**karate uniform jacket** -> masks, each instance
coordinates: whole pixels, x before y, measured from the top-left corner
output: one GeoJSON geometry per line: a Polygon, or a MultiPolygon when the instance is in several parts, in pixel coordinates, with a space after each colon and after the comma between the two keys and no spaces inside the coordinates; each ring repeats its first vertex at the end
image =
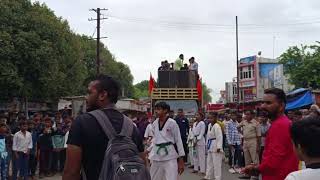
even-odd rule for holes
{"type": "Polygon", "coordinates": [[[174,159],[185,156],[185,154],[182,141],[181,139],[179,127],[175,120],[168,118],[164,125],[162,129],[160,129],[159,119],[156,119],[153,123],[152,127],[153,127],[154,136],[152,140],[152,144],[148,149],[148,151],[150,151],[149,159],[155,161],[165,161],[174,159]],[[164,148],[160,148],[158,144],[164,144],[166,143],[172,143],[164,148]],[[175,145],[176,147],[178,149],[175,149],[175,145]]]}
{"type": "Polygon", "coordinates": [[[205,146],[206,145],[205,136],[204,138],[206,127],[205,123],[202,121],[198,122],[200,123],[195,122],[193,125],[193,133],[196,138],[197,141],[197,145],[201,146],[205,146]]]}
{"type": "Polygon", "coordinates": [[[223,144],[223,136],[221,128],[219,124],[217,123],[216,123],[213,125],[210,123],[208,127],[207,137],[208,141],[208,152],[217,152],[217,148],[218,150],[219,148],[221,153],[223,150],[222,146],[223,144]],[[209,146],[210,144],[210,148],[209,146]]]}

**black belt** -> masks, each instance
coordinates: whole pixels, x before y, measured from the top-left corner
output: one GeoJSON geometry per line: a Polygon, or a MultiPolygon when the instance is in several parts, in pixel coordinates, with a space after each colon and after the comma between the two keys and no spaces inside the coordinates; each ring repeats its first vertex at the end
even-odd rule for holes
{"type": "Polygon", "coordinates": [[[316,169],[320,169],[320,163],[311,163],[313,164],[306,165],[306,168],[316,169]]]}
{"type": "Polygon", "coordinates": [[[156,144],[157,148],[158,146],[157,154],[159,154],[161,149],[164,149],[166,154],[167,155],[168,155],[168,151],[167,146],[172,145],[174,144],[171,142],[168,142],[164,143],[156,144]]]}

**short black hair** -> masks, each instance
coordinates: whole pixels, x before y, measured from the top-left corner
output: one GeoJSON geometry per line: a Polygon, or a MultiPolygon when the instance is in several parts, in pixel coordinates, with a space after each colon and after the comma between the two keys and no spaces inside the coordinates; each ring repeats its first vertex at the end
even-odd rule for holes
{"type": "Polygon", "coordinates": [[[203,112],[202,111],[198,111],[198,113],[201,117],[203,120],[205,117],[205,116],[203,112]]]}
{"type": "Polygon", "coordinates": [[[303,115],[301,111],[297,110],[294,112],[294,115],[302,116],[303,115]]]}
{"type": "Polygon", "coordinates": [[[237,111],[232,111],[231,110],[230,115],[238,115],[237,111]]]}
{"type": "Polygon", "coordinates": [[[52,122],[52,119],[50,117],[46,117],[46,119],[45,117],[43,121],[46,122],[52,122]]]}
{"type": "Polygon", "coordinates": [[[33,120],[29,120],[28,123],[28,125],[35,125],[35,122],[33,120]]]}
{"type": "Polygon", "coordinates": [[[276,88],[271,88],[264,90],[264,93],[267,94],[271,94],[275,95],[278,101],[283,103],[286,104],[286,95],[282,89],[276,88]]]}
{"type": "Polygon", "coordinates": [[[164,110],[167,110],[167,112],[170,112],[170,106],[165,102],[160,102],[156,104],[155,107],[156,108],[160,108],[164,110]]]}
{"type": "Polygon", "coordinates": [[[255,112],[252,110],[245,110],[244,113],[248,112],[252,115],[255,115],[255,112]]]}
{"type": "Polygon", "coordinates": [[[103,91],[103,90],[107,92],[108,93],[108,97],[110,101],[111,102],[115,104],[116,103],[117,103],[120,91],[120,88],[118,82],[111,77],[110,76],[101,74],[102,75],[98,75],[94,80],[99,82],[96,87],[99,92],[103,91]]]}
{"type": "Polygon", "coordinates": [[[28,124],[26,120],[22,120],[19,122],[19,126],[29,125],[28,124]]]}
{"type": "Polygon", "coordinates": [[[296,146],[300,145],[305,151],[306,154],[310,157],[315,157],[320,158],[320,145],[319,141],[320,135],[320,118],[316,116],[308,116],[300,121],[294,122],[290,129],[291,133],[291,137],[295,145],[296,146]]]}
{"type": "Polygon", "coordinates": [[[218,113],[216,112],[209,112],[209,115],[215,117],[219,116],[218,115],[218,113]]]}
{"type": "Polygon", "coordinates": [[[183,109],[181,108],[179,108],[178,111],[182,111],[183,113],[183,109]]]}
{"type": "Polygon", "coordinates": [[[264,111],[260,111],[258,115],[258,117],[268,118],[268,113],[264,111]]]}
{"type": "Polygon", "coordinates": [[[2,122],[0,122],[0,127],[7,127],[6,123],[2,122]]]}

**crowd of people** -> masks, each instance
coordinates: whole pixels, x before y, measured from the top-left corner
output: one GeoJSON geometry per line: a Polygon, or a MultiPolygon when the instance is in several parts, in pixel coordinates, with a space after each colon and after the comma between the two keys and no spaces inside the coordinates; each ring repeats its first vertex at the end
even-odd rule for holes
{"type": "MultiPolygon", "coordinates": [[[[261,174],[264,180],[283,179],[290,173],[310,167],[310,163],[305,163],[309,159],[296,154],[292,142],[295,142],[296,148],[303,146],[310,149],[304,151],[310,151],[314,157],[319,157],[320,153],[319,145],[316,145],[316,137],[320,137],[320,111],[318,105],[312,105],[310,109],[304,109],[285,112],[285,97],[283,91],[276,89],[266,91],[266,100],[262,105],[260,111],[246,110],[241,113],[234,111],[221,114],[214,112],[206,113],[198,112],[193,121],[189,121],[183,114],[183,109],[179,109],[176,117],[170,117],[175,120],[179,127],[182,145],[177,144],[178,150],[180,145],[185,152],[177,151],[177,157],[183,156],[184,162],[189,165],[188,167],[193,169],[192,173],[200,174],[203,180],[213,179],[218,180],[222,180],[221,170],[223,159],[229,164],[229,172],[233,174],[239,173],[239,179],[258,179],[261,174]],[[314,132],[309,132],[310,137],[300,137],[309,128],[314,129],[314,132]],[[316,120],[319,124],[311,124],[315,122],[316,120]],[[303,129],[296,129],[300,127],[303,129]]],[[[160,142],[163,135],[159,130],[160,116],[157,122],[151,122],[144,131],[145,142],[148,147],[152,146],[152,141],[159,141],[157,135],[160,134],[160,142]]],[[[300,176],[298,172],[289,175],[287,179],[293,179],[293,177],[300,176]]],[[[320,174],[315,172],[309,177],[315,177],[320,178],[320,174]]],[[[164,161],[160,158],[154,159],[150,157],[152,168],[152,161],[164,161]]],[[[153,177],[151,172],[152,179],[159,179],[157,175],[153,177]]],[[[170,171],[170,169],[161,171],[163,172],[170,171]]],[[[173,172],[167,173],[172,176],[173,172]]],[[[168,166],[164,164],[162,168],[168,166]]]]}
{"type": "Polygon", "coordinates": [[[162,60],[161,65],[158,69],[158,71],[168,71],[173,70],[177,71],[184,70],[189,70],[198,72],[198,63],[196,62],[194,57],[189,58],[189,65],[186,63],[184,63],[184,55],[182,54],[180,54],[177,60],[176,59],[173,63],[169,63],[168,60],[163,61],[162,60]]]}
{"type": "MultiPolygon", "coordinates": [[[[63,172],[63,180],[79,180],[81,176],[85,179],[98,179],[102,177],[126,172],[126,168],[132,168],[127,176],[139,173],[141,179],[162,180],[176,180],[184,171],[186,165],[204,180],[212,179],[219,180],[223,179],[222,170],[223,161],[228,164],[230,173],[239,173],[239,179],[258,179],[261,175],[263,180],[310,180],[319,179],[320,147],[318,140],[320,136],[320,113],[318,105],[312,105],[310,110],[303,109],[285,113],[286,97],[282,90],[274,88],[265,90],[263,102],[259,111],[246,110],[242,113],[231,111],[221,114],[214,112],[204,113],[199,111],[194,118],[184,117],[184,109],[179,109],[176,116],[168,104],[164,102],[160,102],[155,105],[155,116],[141,115],[137,117],[130,115],[133,121],[127,118],[115,108],[119,94],[119,87],[113,79],[102,74],[88,85],[87,107],[88,113],[81,114],[74,120],[68,115],[57,113],[52,117],[38,113],[34,114],[31,119],[21,116],[15,121],[10,120],[3,116],[0,122],[0,165],[1,179],[8,179],[9,175],[15,180],[19,177],[19,179],[34,179],[36,174],[41,178],[63,172]],[[140,158],[133,159],[129,165],[116,163],[115,168],[119,167],[121,171],[111,171],[107,168],[115,159],[105,159],[108,148],[116,141],[109,136],[111,131],[115,133],[126,133],[130,139],[125,139],[130,144],[123,147],[133,148],[133,157],[139,153],[140,158]],[[102,112],[107,119],[96,119],[100,116],[93,116],[92,112],[102,112]],[[106,131],[102,121],[108,121],[110,131],[106,131]],[[141,162],[146,162],[147,171],[140,172],[143,168],[141,162]]],[[[117,139],[119,144],[122,139],[117,139]]]]}
{"type": "Polygon", "coordinates": [[[72,121],[71,117],[64,114],[64,116],[58,112],[54,117],[50,117],[41,113],[36,113],[32,115],[32,118],[28,119],[23,115],[19,115],[16,119],[12,119],[3,115],[1,116],[0,125],[0,166],[1,180],[13,179],[11,180],[22,179],[26,180],[30,178],[35,180],[37,172],[39,178],[50,177],[63,172],[66,156],[67,140],[72,121]]]}

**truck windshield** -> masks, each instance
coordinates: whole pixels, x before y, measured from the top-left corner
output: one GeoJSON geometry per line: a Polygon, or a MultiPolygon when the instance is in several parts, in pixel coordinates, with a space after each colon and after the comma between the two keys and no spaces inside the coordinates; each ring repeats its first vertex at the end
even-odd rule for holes
{"type": "Polygon", "coordinates": [[[165,102],[170,105],[170,109],[174,111],[176,115],[178,109],[183,109],[186,116],[191,116],[195,115],[195,114],[198,110],[198,105],[196,101],[194,100],[159,100],[155,102],[157,103],[160,102],[165,102]]]}

